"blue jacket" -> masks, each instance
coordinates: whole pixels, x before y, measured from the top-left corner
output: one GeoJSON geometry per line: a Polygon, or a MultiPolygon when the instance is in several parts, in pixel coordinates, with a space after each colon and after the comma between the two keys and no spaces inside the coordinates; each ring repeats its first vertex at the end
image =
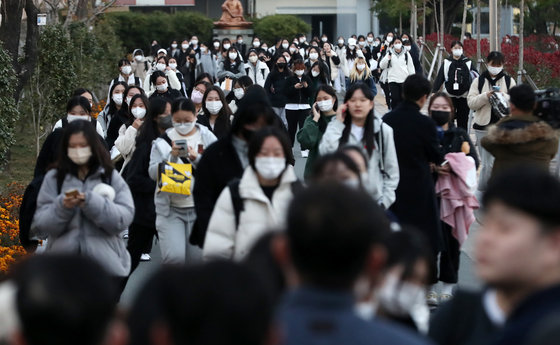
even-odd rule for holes
{"type": "Polygon", "coordinates": [[[406,329],[380,320],[366,321],[358,317],[354,311],[354,298],[350,293],[316,289],[318,288],[302,287],[287,294],[280,306],[278,318],[281,327],[282,345],[347,344],[357,345],[366,344],[416,345],[429,344],[428,340],[423,339],[406,329]]]}

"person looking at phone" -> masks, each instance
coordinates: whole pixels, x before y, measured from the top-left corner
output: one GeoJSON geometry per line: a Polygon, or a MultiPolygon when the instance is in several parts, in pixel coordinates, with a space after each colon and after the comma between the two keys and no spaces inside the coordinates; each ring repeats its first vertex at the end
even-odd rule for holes
{"type": "Polygon", "coordinates": [[[180,264],[196,262],[201,258],[200,249],[188,244],[188,240],[196,218],[195,205],[192,193],[195,184],[196,168],[200,160],[205,148],[217,140],[215,135],[205,126],[197,123],[194,103],[190,99],[180,98],[173,102],[171,110],[173,127],[169,129],[159,138],[153,142],[150,157],[149,174],[152,179],[157,181],[159,164],[166,161],[175,163],[192,164],[193,175],[190,187],[191,191],[190,195],[173,194],[157,191],[154,198],[156,210],[156,227],[160,243],[163,263],[168,264],[180,264]]]}
{"type": "Polygon", "coordinates": [[[312,116],[308,116],[305,120],[303,127],[297,132],[297,139],[301,146],[302,150],[309,150],[309,155],[305,165],[304,177],[306,180],[311,177],[314,165],[319,155],[319,145],[329,123],[336,114],[338,107],[338,100],[335,89],[328,85],[321,85],[318,89],[312,109],[312,116]]]}
{"type": "Polygon", "coordinates": [[[299,124],[299,128],[303,128],[304,122],[310,111],[309,99],[312,95],[311,87],[312,82],[308,75],[305,74],[306,70],[305,63],[301,60],[296,60],[293,65],[294,74],[286,79],[284,93],[286,97],[286,117],[288,125],[288,131],[292,146],[293,147],[295,141],[295,137],[299,124]]]}
{"type": "Polygon", "coordinates": [[[130,270],[131,260],[123,239],[118,235],[132,223],[135,210],[133,200],[128,185],[113,167],[109,154],[95,129],[89,121],[77,120],[68,124],[63,133],[56,168],[49,171],[43,181],[37,200],[37,205],[32,227],[41,238],[48,238],[47,252],[73,254],[89,257],[101,264],[113,278],[114,282],[119,285],[121,293],[124,288],[125,279],[130,270]]]}
{"type": "Polygon", "coordinates": [[[363,147],[366,152],[369,162],[368,176],[364,175],[362,183],[377,203],[384,208],[389,208],[395,201],[395,191],[399,183],[399,169],[393,136],[393,130],[378,117],[374,113],[374,96],[370,87],[363,83],[358,83],[351,86],[345,96],[343,105],[338,107],[335,120],[330,121],[319,145],[319,154],[325,154],[333,152],[346,145],[354,145],[363,147]]]}

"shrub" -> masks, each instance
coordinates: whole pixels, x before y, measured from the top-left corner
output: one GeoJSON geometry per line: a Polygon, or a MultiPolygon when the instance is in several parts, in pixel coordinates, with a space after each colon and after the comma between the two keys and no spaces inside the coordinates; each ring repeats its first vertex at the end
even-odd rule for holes
{"type": "Polygon", "coordinates": [[[255,35],[259,37],[263,40],[269,43],[269,45],[275,44],[279,38],[286,38],[290,40],[299,33],[307,34],[311,29],[310,25],[309,25],[299,18],[292,15],[273,15],[269,16],[266,16],[258,20],[254,24],[255,35]]]}
{"type": "Polygon", "coordinates": [[[12,67],[12,61],[8,53],[3,50],[1,42],[0,43],[0,166],[3,166],[7,161],[7,154],[11,146],[14,142],[13,135],[14,127],[19,115],[14,98],[15,86],[17,83],[17,78],[15,72],[12,67]]]}
{"type": "Polygon", "coordinates": [[[19,237],[19,208],[21,204],[24,187],[23,185],[13,183],[7,186],[7,190],[0,196],[0,277],[8,271],[10,267],[20,258],[27,254],[25,250],[20,244],[19,237]]]}

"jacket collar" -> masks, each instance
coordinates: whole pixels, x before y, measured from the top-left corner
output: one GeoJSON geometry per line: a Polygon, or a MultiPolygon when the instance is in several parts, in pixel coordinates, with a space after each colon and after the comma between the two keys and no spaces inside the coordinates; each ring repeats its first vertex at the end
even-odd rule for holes
{"type": "Polygon", "coordinates": [[[339,310],[344,309],[353,311],[355,298],[349,291],[339,290],[332,290],[321,288],[308,286],[304,286],[295,289],[287,293],[285,297],[286,304],[293,306],[309,306],[321,309],[332,309],[339,310]]]}
{"type": "Polygon", "coordinates": [[[489,129],[487,137],[491,142],[499,144],[518,144],[527,143],[538,140],[550,140],[555,138],[558,136],[558,132],[545,122],[541,121],[536,117],[531,115],[520,116],[504,118],[495,125],[491,126],[489,129]]]}
{"type": "MultiPolygon", "coordinates": [[[[241,179],[239,186],[240,195],[245,198],[249,198],[269,203],[268,197],[264,193],[259,183],[258,178],[256,173],[250,165],[245,170],[241,179]]],[[[282,174],[278,188],[285,188],[287,184],[288,186],[286,187],[291,188],[291,183],[297,180],[293,166],[288,164],[286,168],[282,174]]]]}

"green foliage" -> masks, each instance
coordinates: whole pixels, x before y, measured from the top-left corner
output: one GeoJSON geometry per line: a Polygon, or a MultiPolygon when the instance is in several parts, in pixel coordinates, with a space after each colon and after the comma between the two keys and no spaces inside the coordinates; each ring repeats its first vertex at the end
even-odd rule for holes
{"type": "Polygon", "coordinates": [[[19,116],[19,113],[13,97],[15,90],[15,86],[17,82],[17,78],[15,72],[12,67],[11,59],[7,52],[3,48],[0,41],[0,165],[4,165],[7,160],[6,154],[14,143],[13,134],[15,124],[19,116]]]}
{"type": "Polygon", "coordinates": [[[148,14],[137,12],[117,12],[105,14],[108,23],[112,25],[116,34],[123,42],[124,47],[129,52],[137,48],[143,48],[145,53],[152,40],[157,40],[162,46],[166,47],[170,44],[172,40],[179,40],[188,39],[193,35],[197,35],[201,42],[205,42],[210,41],[212,37],[213,21],[209,18],[197,12],[183,11],[172,14],[157,11],[148,14]]]}
{"type": "Polygon", "coordinates": [[[269,16],[266,16],[256,21],[253,26],[254,27],[255,35],[259,37],[270,44],[276,43],[277,39],[281,37],[288,38],[290,41],[297,33],[302,33],[306,34],[311,31],[311,27],[298,17],[290,15],[273,15],[269,16]]]}

